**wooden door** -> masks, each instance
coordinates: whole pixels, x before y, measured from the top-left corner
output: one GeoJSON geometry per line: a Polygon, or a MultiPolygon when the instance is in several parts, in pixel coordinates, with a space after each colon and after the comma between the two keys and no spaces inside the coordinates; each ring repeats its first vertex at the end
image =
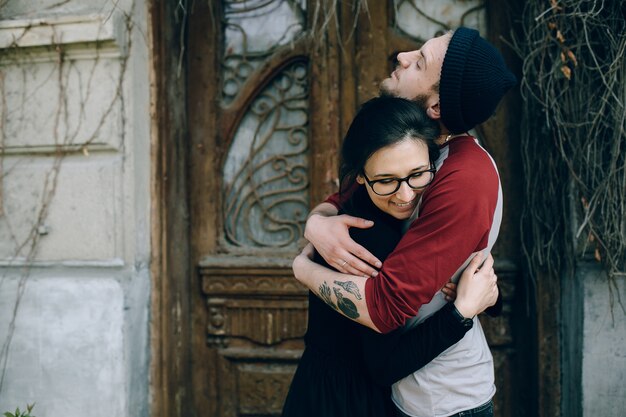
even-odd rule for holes
{"type": "MultiPolygon", "coordinates": [[[[290,264],[302,243],[301,238],[308,209],[337,188],[337,151],[342,136],[355,113],[358,104],[377,94],[379,82],[390,73],[396,52],[413,49],[429,37],[459,23],[479,27],[484,33],[490,27],[484,2],[431,2],[409,1],[367,2],[368,7],[354,10],[353,2],[337,2],[305,0],[196,1],[188,10],[186,57],[179,65],[186,70],[186,104],[189,139],[185,149],[190,164],[188,192],[190,207],[189,229],[190,279],[184,305],[190,306],[190,330],[180,343],[191,350],[181,357],[190,359],[189,378],[183,391],[198,416],[278,416],[303,347],[302,338],[306,328],[306,291],[292,278],[290,264]]],[[[498,271],[506,300],[504,317],[483,322],[495,356],[498,385],[496,400],[497,416],[512,416],[520,406],[514,378],[518,353],[512,330],[518,273],[514,244],[517,229],[515,213],[505,219],[502,232],[505,237],[496,251],[499,259],[498,271]]],[[[501,166],[514,167],[514,156],[500,140],[511,129],[504,109],[496,122],[488,123],[479,132],[501,166]]],[[[511,186],[509,171],[503,170],[505,195],[511,186]]],[[[174,300],[168,306],[174,310],[178,305],[174,300]]],[[[183,414],[186,407],[176,406],[183,414]]]]}
{"type": "Polygon", "coordinates": [[[291,261],[302,245],[303,228],[310,206],[334,189],[337,141],[339,136],[340,104],[338,49],[332,32],[318,38],[312,35],[324,24],[310,13],[319,5],[324,10],[324,4],[305,0],[277,1],[214,1],[209,5],[196,3],[190,15],[188,101],[191,138],[191,246],[194,272],[193,317],[193,393],[197,413],[209,416],[262,416],[279,415],[294,371],[302,351],[302,337],[306,328],[307,292],[291,277],[291,261]]]}

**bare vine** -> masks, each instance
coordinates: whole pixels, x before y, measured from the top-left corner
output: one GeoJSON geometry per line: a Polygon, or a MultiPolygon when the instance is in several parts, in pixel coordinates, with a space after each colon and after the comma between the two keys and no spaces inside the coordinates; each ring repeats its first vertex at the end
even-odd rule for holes
{"type": "MultiPolygon", "coordinates": [[[[0,393],[2,393],[6,374],[10,348],[14,333],[16,320],[26,287],[38,250],[42,232],[58,186],[59,176],[64,159],[71,154],[80,151],[87,157],[89,156],[88,147],[98,138],[100,131],[118,103],[122,114],[121,135],[121,147],[123,151],[126,127],[125,106],[123,95],[123,84],[131,48],[131,35],[133,28],[132,13],[133,5],[130,12],[124,12],[125,28],[128,34],[126,44],[120,47],[126,51],[120,59],[119,73],[115,91],[109,103],[104,103],[105,110],[87,138],[80,143],[76,143],[76,139],[80,132],[84,118],[85,105],[93,89],[97,87],[93,78],[101,56],[97,54],[88,77],[84,94],[80,98],[80,112],[78,125],[71,132],[68,122],[70,115],[68,105],[69,100],[67,84],[69,73],[68,69],[73,64],[67,58],[67,52],[54,35],[51,44],[57,56],[55,71],[58,75],[57,84],[59,90],[53,130],[50,135],[54,138],[54,149],[52,159],[52,168],[46,173],[39,206],[29,231],[21,242],[15,234],[8,218],[4,219],[11,232],[11,238],[15,245],[15,249],[9,261],[9,265],[20,258],[23,263],[19,276],[18,284],[7,334],[0,351],[0,393]],[[61,120],[65,122],[66,130],[60,134],[61,120]]],[[[4,127],[7,115],[7,100],[3,93],[2,100],[2,127],[0,149],[0,168],[4,168],[3,164],[6,154],[4,139],[6,134],[4,127]]],[[[12,57],[20,57],[19,39],[16,39],[10,47],[0,51],[0,57],[4,61],[11,61],[12,57]]],[[[0,171],[0,181],[10,174],[10,170],[0,171]]],[[[19,110],[23,112],[27,111],[23,101],[27,98],[22,97],[22,105],[19,110]]],[[[29,26],[19,38],[26,35],[31,28],[29,26]]],[[[4,274],[0,280],[0,288],[6,277],[4,274]]],[[[25,66],[23,62],[15,61],[16,65],[25,66]]]]}
{"type": "Polygon", "coordinates": [[[532,272],[545,267],[554,278],[573,271],[576,258],[590,254],[603,265],[608,274],[611,306],[616,301],[622,306],[616,280],[626,278],[626,58],[626,32],[625,3],[616,1],[548,0],[528,0],[522,18],[523,35],[514,42],[523,63],[522,93],[525,103],[525,114],[522,149],[526,181],[527,204],[523,213],[524,248],[532,272]],[[578,225],[576,230],[570,230],[571,225],[578,225]]]}
{"type": "Polygon", "coordinates": [[[369,19],[369,11],[368,0],[355,0],[351,2],[353,19],[351,28],[345,36],[342,31],[338,13],[340,2],[339,0],[323,0],[315,3],[315,7],[312,11],[308,34],[308,38],[313,41],[314,45],[319,46],[332,27],[338,35],[340,40],[339,44],[342,49],[345,44],[349,42],[356,31],[359,20],[359,16],[363,14],[369,19]]]}

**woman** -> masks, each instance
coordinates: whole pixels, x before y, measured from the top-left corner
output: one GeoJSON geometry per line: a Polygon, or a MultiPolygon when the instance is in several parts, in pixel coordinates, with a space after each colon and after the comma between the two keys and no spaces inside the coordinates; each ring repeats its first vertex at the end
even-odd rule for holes
{"type": "MultiPolygon", "coordinates": [[[[306,347],[292,383],[283,411],[283,416],[353,416],[357,417],[396,415],[390,396],[390,385],[420,368],[458,341],[472,325],[450,303],[414,329],[405,332],[401,329],[386,335],[381,335],[336,313],[333,309],[344,311],[351,308],[351,301],[340,296],[339,288],[327,286],[319,291],[323,300],[309,293],[309,323],[305,339],[306,347]],[[336,305],[331,300],[331,290],[339,298],[336,305]]],[[[413,213],[420,193],[431,182],[434,175],[433,163],[439,152],[434,142],[438,134],[437,125],[414,103],[400,98],[378,97],[364,104],[352,123],[344,140],[341,153],[340,192],[348,194],[344,213],[374,220],[374,227],[367,229],[351,229],[352,238],[382,260],[394,249],[402,234],[402,225],[413,213]]],[[[473,298],[466,290],[475,284],[468,284],[478,264],[474,260],[459,282],[459,296],[454,303],[472,316],[495,302],[495,298],[473,298]]],[[[479,274],[493,275],[490,263],[479,274]]],[[[322,258],[315,255],[316,262],[325,264],[322,258]]],[[[341,287],[349,293],[355,289],[341,287]]]]}

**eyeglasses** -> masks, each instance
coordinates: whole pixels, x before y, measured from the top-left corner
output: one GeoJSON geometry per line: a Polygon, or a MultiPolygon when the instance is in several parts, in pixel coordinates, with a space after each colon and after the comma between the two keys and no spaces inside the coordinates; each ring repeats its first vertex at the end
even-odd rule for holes
{"type": "Polygon", "coordinates": [[[403,178],[386,178],[378,180],[370,180],[363,171],[362,173],[367,183],[372,189],[374,193],[380,196],[387,196],[396,193],[399,189],[403,181],[406,182],[409,187],[414,190],[419,190],[424,188],[430,184],[433,180],[436,169],[431,167],[430,169],[413,173],[403,178]]]}

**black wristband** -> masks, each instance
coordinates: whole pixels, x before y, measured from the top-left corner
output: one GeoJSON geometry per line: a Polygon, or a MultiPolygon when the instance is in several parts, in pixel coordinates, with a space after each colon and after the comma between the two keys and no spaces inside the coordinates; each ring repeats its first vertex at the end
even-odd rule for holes
{"type": "Polygon", "coordinates": [[[453,303],[449,303],[452,311],[452,314],[458,322],[468,329],[473,327],[473,319],[469,318],[466,318],[461,314],[453,303]]]}

